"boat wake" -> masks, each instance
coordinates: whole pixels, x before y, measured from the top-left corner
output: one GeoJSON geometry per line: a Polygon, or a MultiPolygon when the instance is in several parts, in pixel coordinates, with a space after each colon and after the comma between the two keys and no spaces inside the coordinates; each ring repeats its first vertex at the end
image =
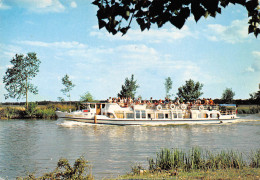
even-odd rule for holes
{"type": "Polygon", "coordinates": [[[57,122],[57,126],[58,125],[65,127],[69,127],[82,126],[92,126],[97,124],[95,124],[87,123],[74,121],[64,120],[60,120],[57,122]]]}
{"type": "Polygon", "coordinates": [[[260,114],[252,114],[248,115],[241,115],[237,121],[239,122],[243,122],[256,121],[260,121],[260,114]]]}

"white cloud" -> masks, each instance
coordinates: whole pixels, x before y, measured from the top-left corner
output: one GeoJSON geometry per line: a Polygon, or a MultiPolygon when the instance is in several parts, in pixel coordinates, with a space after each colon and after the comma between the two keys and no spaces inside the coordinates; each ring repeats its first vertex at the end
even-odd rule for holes
{"type": "Polygon", "coordinates": [[[0,0],[0,10],[3,9],[10,9],[10,6],[6,5],[3,0],[0,0]]]}
{"type": "Polygon", "coordinates": [[[2,62],[3,58],[6,62],[8,60],[9,62],[11,58],[15,56],[15,54],[18,54],[23,53],[22,48],[18,46],[7,44],[1,44],[0,42],[0,58],[2,62]]]}
{"type": "Polygon", "coordinates": [[[72,1],[70,5],[72,8],[76,8],[77,6],[76,2],[74,1],[73,2],[72,1]]]}
{"type": "Polygon", "coordinates": [[[15,5],[19,7],[27,9],[32,12],[40,13],[55,12],[62,12],[66,9],[65,8],[59,0],[18,0],[20,1],[14,0],[9,0],[8,2],[11,4],[15,5]]]}
{"type": "Polygon", "coordinates": [[[118,34],[114,35],[110,34],[105,30],[98,30],[98,26],[97,28],[96,26],[92,28],[95,30],[90,33],[91,36],[96,36],[101,39],[111,40],[115,40],[136,41],[147,41],[153,43],[158,43],[167,41],[168,42],[173,42],[174,40],[181,39],[188,37],[196,37],[198,33],[190,32],[188,26],[184,26],[181,30],[175,29],[177,28],[163,29],[165,28],[157,29],[152,29],[143,31],[143,32],[139,29],[129,29],[127,33],[123,36],[120,32],[118,34]]]}
{"type": "Polygon", "coordinates": [[[255,69],[250,66],[251,67],[247,67],[245,71],[248,72],[255,72],[255,69]]]}
{"type": "Polygon", "coordinates": [[[235,43],[242,42],[249,38],[248,31],[248,26],[247,19],[243,20],[233,20],[229,26],[226,26],[218,24],[212,24],[208,25],[207,34],[207,38],[212,41],[225,41],[225,42],[234,44],[235,43]]]}
{"type": "Polygon", "coordinates": [[[260,72],[260,51],[253,51],[252,54],[254,58],[254,60],[252,64],[244,70],[247,72],[253,72],[251,73],[256,72],[260,72]]]}
{"type": "Polygon", "coordinates": [[[260,59],[260,51],[253,51],[252,53],[255,58],[260,59]]]}
{"type": "Polygon", "coordinates": [[[33,46],[37,46],[49,48],[54,48],[52,47],[59,48],[85,48],[88,46],[86,45],[75,41],[67,42],[63,42],[65,41],[59,42],[51,42],[51,43],[39,41],[19,41],[16,43],[20,44],[33,46]]]}

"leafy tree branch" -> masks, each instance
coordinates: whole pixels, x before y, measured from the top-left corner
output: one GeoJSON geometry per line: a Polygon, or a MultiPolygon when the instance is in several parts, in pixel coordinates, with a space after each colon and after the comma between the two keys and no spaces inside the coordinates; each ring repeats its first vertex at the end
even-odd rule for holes
{"type": "Polygon", "coordinates": [[[260,31],[259,27],[260,19],[260,9],[258,0],[173,0],[106,0],[95,0],[91,3],[98,7],[97,15],[99,27],[99,29],[106,28],[106,30],[114,35],[121,31],[122,35],[126,34],[129,29],[133,19],[136,21],[142,31],[146,29],[149,30],[152,24],[156,24],[158,28],[162,27],[165,23],[170,22],[174,26],[181,30],[189,16],[193,15],[196,22],[197,22],[203,17],[208,18],[206,17],[211,16],[215,18],[217,14],[221,14],[223,8],[226,8],[229,4],[241,5],[247,9],[248,15],[248,33],[253,33],[257,37],[260,31]]]}
{"type": "Polygon", "coordinates": [[[36,53],[29,53],[25,56],[25,58],[23,54],[18,55],[17,53],[14,58],[10,61],[12,65],[12,67],[8,68],[3,79],[3,83],[5,84],[5,88],[8,93],[4,95],[6,99],[10,98],[14,98],[18,99],[26,97],[26,106],[28,109],[28,92],[30,92],[34,94],[38,94],[38,92],[37,87],[33,85],[30,81],[32,80],[32,78],[36,76],[39,71],[39,68],[41,61],[37,58],[36,53]]]}

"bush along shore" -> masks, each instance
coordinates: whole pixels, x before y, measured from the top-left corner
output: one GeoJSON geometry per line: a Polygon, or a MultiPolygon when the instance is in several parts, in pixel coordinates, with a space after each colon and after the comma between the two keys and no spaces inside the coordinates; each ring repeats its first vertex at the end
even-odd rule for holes
{"type": "Polygon", "coordinates": [[[57,166],[52,172],[46,173],[45,172],[43,176],[37,178],[34,174],[30,174],[26,177],[18,177],[17,180],[54,180],[58,179],[78,180],[90,180],[94,179],[91,172],[92,168],[88,161],[83,158],[85,157],[79,157],[75,162],[73,166],[71,165],[70,164],[67,159],[63,158],[62,158],[58,161],[57,166]]]}
{"type": "Polygon", "coordinates": [[[26,110],[25,106],[10,106],[0,107],[0,119],[23,119],[28,118],[47,119],[55,119],[56,117],[55,111],[58,109],[62,111],[72,111],[76,110],[76,106],[74,105],[55,104],[39,105],[38,104],[34,102],[30,102],[28,105],[28,107],[26,110]]]}
{"type": "MultiPolygon", "coordinates": [[[[44,103],[44,105],[38,105],[37,103],[33,102],[29,102],[28,104],[28,108],[26,109],[25,105],[10,105],[0,106],[0,119],[23,119],[27,118],[48,119],[53,119],[57,118],[55,112],[57,108],[62,111],[73,111],[77,109],[82,106],[80,102],[73,102],[71,106],[69,102],[67,104],[63,103],[54,103],[48,102],[50,103],[44,103]]],[[[253,114],[260,113],[260,106],[256,105],[243,105],[237,107],[238,114],[253,114]]]]}
{"type": "Polygon", "coordinates": [[[241,106],[238,106],[237,109],[238,114],[255,114],[260,113],[260,106],[258,105],[245,105],[241,106]]]}
{"type": "MultiPolygon", "coordinates": [[[[260,179],[260,149],[245,155],[244,157],[242,153],[231,151],[222,151],[218,153],[213,153],[209,151],[203,151],[202,149],[195,147],[187,152],[177,149],[163,149],[157,153],[156,159],[150,158],[148,160],[149,169],[145,169],[140,165],[133,166],[131,172],[125,175],[117,177],[116,179],[260,179]],[[246,157],[246,160],[243,158],[246,157]]],[[[69,164],[67,159],[60,159],[57,164],[57,168],[52,172],[46,173],[42,176],[38,178],[31,174],[23,178],[21,177],[17,179],[31,180],[46,179],[94,179],[91,173],[91,167],[85,159],[82,157],[75,161],[74,166],[69,164]]]]}
{"type": "Polygon", "coordinates": [[[230,150],[231,151],[222,151],[218,153],[213,153],[209,151],[203,151],[202,149],[195,147],[187,152],[177,149],[163,149],[157,153],[156,159],[150,158],[148,160],[149,167],[147,170],[140,165],[136,165],[132,167],[132,172],[119,178],[123,179],[189,179],[255,179],[260,179],[260,149],[245,156],[241,153],[230,150]]]}

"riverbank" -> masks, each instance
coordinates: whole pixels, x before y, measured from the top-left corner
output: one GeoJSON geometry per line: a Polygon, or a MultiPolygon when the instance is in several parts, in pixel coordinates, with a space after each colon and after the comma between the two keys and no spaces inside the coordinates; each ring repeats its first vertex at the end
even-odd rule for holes
{"type": "Polygon", "coordinates": [[[255,114],[260,113],[260,105],[238,105],[237,110],[239,115],[240,114],[255,114]]]}
{"type": "MultiPolygon", "coordinates": [[[[132,171],[125,175],[116,177],[116,179],[188,179],[260,179],[260,149],[245,155],[239,152],[233,151],[223,151],[215,153],[195,147],[186,152],[179,149],[161,149],[161,151],[157,152],[156,159],[150,158],[148,160],[148,169],[143,168],[141,165],[136,165],[132,167],[132,171]]],[[[57,164],[56,168],[53,172],[47,173],[41,177],[37,178],[35,176],[31,175],[25,178],[19,178],[22,179],[43,179],[50,178],[54,179],[58,178],[71,179],[94,179],[91,173],[89,162],[82,157],[75,161],[74,166],[70,165],[67,159],[60,159],[57,164]]]]}
{"type": "Polygon", "coordinates": [[[28,118],[47,119],[55,119],[57,118],[55,113],[56,109],[60,109],[62,111],[67,111],[72,110],[72,111],[76,110],[76,107],[72,105],[57,104],[39,105],[35,104],[37,103],[29,103],[29,108],[26,110],[25,106],[5,106],[0,107],[0,119],[24,119],[28,118]]]}
{"type": "MultiPolygon", "coordinates": [[[[62,111],[73,111],[77,109],[76,107],[80,105],[78,104],[73,105],[63,104],[52,104],[52,103],[45,105],[38,105],[35,103],[29,103],[29,109],[27,110],[26,111],[25,106],[17,105],[4,106],[0,106],[0,119],[19,119],[17,118],[23,119],[30,118],[47,119],[45,118],[51,119],[55,119],[57,118],[55,112],[57,108],[62,111]]],[[[238,114],[253,114],[260,113],[260,106],[258,105],[239,105],[237,108],[238,114]]]]}
{"type": "Polygon", "coordinates": [[[200,171],[200,170],[188,172],[172,172],[168,171],[162,172],[147,172],[139,174],[130,174],[122,176],[120,176],[116,179],[177,179],[213,179],[220,179],[224,180],[237,179],[260,179],[260,168],[245,168],[241,169],[230,169],[216,170],[200,171]]]}

